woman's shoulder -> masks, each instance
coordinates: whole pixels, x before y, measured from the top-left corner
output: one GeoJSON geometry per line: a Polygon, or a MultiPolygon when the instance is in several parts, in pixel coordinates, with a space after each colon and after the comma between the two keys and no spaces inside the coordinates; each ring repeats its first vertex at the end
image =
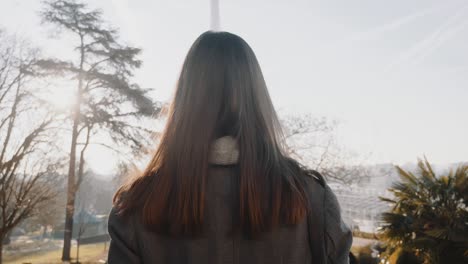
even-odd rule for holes
{"type": "Polygon", "coordinates": [[[134,217],[133,214],[125,213],[120,210],[118,206],[114,205],[111,209],[108,216],[108,226],[128,227],[128,226],[132,224],[133,220],[132,218],[134,217]]]}
{"type": "Polygon", "coordinates": [[[314,170],[307,170],[306,174],[308,189],[310,195],[311,215],[309,219],[311,226],[321,226],[326,238],[325,244],[326,254],[329,259],[335,260],[334,263],[347,263],[347,259],[352,242],[352,233],[348,226],[344,222],[341,215],[341,209],[336,195],[326,182],[324,177],[318,172],[314,170]],[[322,221],[318,221],[318,219],[322,219],[322,221]]]}
{"type": "Polygon", "coordinates": [[[111,239],[109,251],[108,256],[108,263],[141,263],[138,250],[139,250],[138,242],[137,237],[137,227],[134,222],[131,216],[121,213],[118,208],[114,206],[111,210],[109,214],[108,225],[108,233],[111,239]]]}
{"type": "Polygon", "coordinates": [[[311,199],[315,200],[316,204],[318,199],[320,205],[321,203],[325,208],[326,213],[332,214],[336,214],[340,212],[340,208],[338,200],[335,194],[326,181],[324,176],[319,172],[315,170],[308,169],[304,169],[304,174],[306,185],[307,190],[311,199]]]}
{"type": "Polygon", "coordinates": [[[116,195],[113,205],[109,213],[108,218],[108,227],[127,228],[134,228],[135,222],[138,215],[137,209],[133,208],[128,208],[124,207],[124,201],[127,197],[127,192],[121,192],[116,195]]]}
{"type": "Polygon", "coordinates": [[[315,170],[307,169],[303,169],[301,175],[302,173],[302,179],[306,193],[308,197],[310,204],[315,210],[319,207],[322,207],[324,203],[323,201],[326,199],[328,186],[322,174],[315,170]]]}
{"type": "Polygon", "coordinates": [[[314,183],[319,185],[320,187],[325,188],[327,185],[325,179],[322,174],[315,170],[308,169],[304,169],[304,174],[306,178],[307,178],[314,183]]]}
{"type": "Polygon", "coordinates": [[[310,193],[315,194],[315,199],[319,198],[324,200],[324,205],[330,205],[330,207],[339,207],[337,198],[333,191],[327,183],[324,176],[316,170],[305,170],[304,174],[306,179],[307,185],[310,193]]]}
{"type": "Polygon", "coordinates": [[[304,176],[299,178],[301,181],[304,180],[311,183],[312,184],[317,184],[323,188],[326,186],[325,178],[322,175],[322,174],[315,170],[311,169],[304,165],[302,163],[295,159],[290,157],[286,157],[286,163],[289,168],[297,175],[304,176]]]}

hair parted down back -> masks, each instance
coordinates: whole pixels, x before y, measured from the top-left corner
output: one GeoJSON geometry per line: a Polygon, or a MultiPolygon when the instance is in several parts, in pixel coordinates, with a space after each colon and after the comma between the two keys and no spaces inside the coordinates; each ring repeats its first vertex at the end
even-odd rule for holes
{"type": "Polygon", "coordinates": [[[247,234],[253,236],[284,224],[296,224],[306,216],[308,205],[304,186],[303,171],[298,163],[294,161],[285,154],[280,123],[272,103],[258,62],[254,53],[248,44],[241,37],[225,32],[205,32],[194,42],[185,59],[171,106],[167,114],[167,123],[156,151],[144,172],[120,188],[114,198],[114,205],[121,214],[139,213],[144,224],[156,233],[175,235],[196,235],[201,233],[204,219],[206,174],[208,174],[210,145],[216,138],[227,135],[233,136],[237,140],[239,151],[237,191],[237,204],[240,229],[247,234]]]}

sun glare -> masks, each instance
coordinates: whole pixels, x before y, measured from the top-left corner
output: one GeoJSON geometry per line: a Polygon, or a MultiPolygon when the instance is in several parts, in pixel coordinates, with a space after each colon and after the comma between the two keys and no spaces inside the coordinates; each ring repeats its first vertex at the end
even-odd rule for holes
{"type": "Polygon", "coordinates": [[[74,91],[72,91],[72,89],[61,87],[55,87],[55,88],[50,90],[50,91],[45,98],[45,100],[52,104],[53,106],[59,110],[64,111],[70,109],[74,103],[75,95],[74,91]]]}

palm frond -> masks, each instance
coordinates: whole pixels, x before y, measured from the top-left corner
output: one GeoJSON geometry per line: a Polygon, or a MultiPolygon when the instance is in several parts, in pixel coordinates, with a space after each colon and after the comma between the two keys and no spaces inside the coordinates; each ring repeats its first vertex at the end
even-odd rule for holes
{"type": "Polygon", "coordinates": [[[397,166],[396,169],[400,177],[400,181],[393,183],[389,191],[393,193],[394,198],[378,197],[383,201],[394,205],[389,211],[381,215],[381,236],[386,245],[386,256],[390,256],[387,260],[394,258],[398,259],[402,252],[411,252],[419,256],[427,263],[456,263],[446,261],[453,260],[466,259],[468,254],[468,196],[468,165],[462,165],[444,175],[436,175],[430,163],[426,158],[418,160],[418,168],[416,173],[405,170],[397,166]]]}

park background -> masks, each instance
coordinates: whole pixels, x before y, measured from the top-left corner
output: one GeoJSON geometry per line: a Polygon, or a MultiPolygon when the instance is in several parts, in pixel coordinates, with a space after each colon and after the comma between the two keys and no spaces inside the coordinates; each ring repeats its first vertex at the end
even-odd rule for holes
{"type": "MultiPolygon", "coordinates": [[[[77,253],[83,261],[105,262],[107,245],[107,217],[115,190],[129,176],[143,169],[150,153],[157,147],[158,133],[164,125],[164,110],[171,98],[185,54],[198,35],[207,30],[225,30],[242,36],[254,49],[261,65],[271,95],[282,121],[290,153],[305,164],[323,173],[339,198],[344,219],[355,233],[354,253],[370,260],[404,254],[395,241],[412,240],[413,230],[406,230],[393,239],[387,239],[389,222],[405,220],[385,217],[385,213],[406,214],[403,209],[394,210],[398,195],[408,190],[395,188],[397,182],[429,189],[440,188],[461,199],[453,205],[439,205],[447,210],[428,215],[445,215],[437,226],[421,232],[435,241],[452,241],[467,255],[466,222],[449,230],[442,230],[448,219],[467,216],[466,197],[466,166],[468,159],[468,52],[468,4],[464,1],[301,1],[265,0],[247,1],[208,0],[165,1],[121,0],[65,1],[7,0],[0,3],[0,203],[4,263],[60,263],[61,259],[76,261],[77,253]],[[82,21],[68,20],[78,13],[82,21]],[[73,229],[68,238],[64,240],[64,231],[73,229]]],[[[425,245],[407,246],[408,251],[424,251],[430,252],[425,245]]]]}

